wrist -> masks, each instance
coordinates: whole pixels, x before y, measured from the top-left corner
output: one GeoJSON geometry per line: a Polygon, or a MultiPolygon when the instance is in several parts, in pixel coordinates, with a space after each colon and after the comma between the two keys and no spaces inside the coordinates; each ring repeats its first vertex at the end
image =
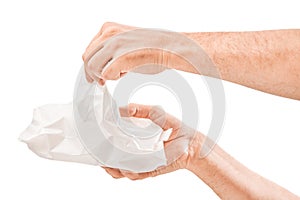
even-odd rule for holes
{"type": "Polygon", "coordinates": [[[206,158],[200,158],[200,153],[202,145],[205,139],[205,137],[202,133],[198,132],[197,131],[190,143],[189,146],[188,154],[187,159],[186,169],[194,173],[195,169],[199,167],[204,160],[206,158]]]}
{"type": "Polygon", "coordinates": [[[204,144],[204,141],[209,138],[203,134],[199,132],[197,132],[197,133],[191,141],[189,147],[187,162],[186,169],[192,172],[193,173],[205,182],[210,182],[214,175],[217,171],[219,167],[219,162],[222,162],[224,154],[216,144],[212,150],[204,157],[200,157],[200,153],[204,144]]]}

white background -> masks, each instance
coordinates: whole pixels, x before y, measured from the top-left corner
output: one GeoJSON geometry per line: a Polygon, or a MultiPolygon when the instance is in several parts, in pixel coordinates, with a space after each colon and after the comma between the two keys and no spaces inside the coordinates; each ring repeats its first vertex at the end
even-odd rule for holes
{"type": "MultiPolygon", "coordinates": [[[[89,42],[106,20],[142,27],[162,28],[177,31],[232,31],[295,28],[300,28],[300,15],[298,1],[232,1],[192,1],[186,0],[181,2],[156,0],[148,1],[89,1],[70,1],[54,0],[50,1],[16,0],[0,1],[0,54],[1,58],[0,77],[1,96],[0,113],[1,132],[0,139],[0,199],[113,199],[117,198],[130,199],[212,199],[218,199],[214,193],[200,180],[188,171],[183,170],[158,177],[139,181],[131,181],[126,179],[114,180],[100,168],[81,164],[53,161],[40,158],[31,152],[26,145],[17,140],[18,136],[31,122],[33,108],[47,103],[66,103],[72,100],[73,87],[76,76],[81,64],[81,56],[89,42]]],[[[300,102],[267,94],[230,83],[224,82],[227,104],[226,122],[219,145],[249,168],[283,186],[300,196],[300,144],[300,102]]],[[[209,101],[202,101],[201,125],[200,130],[205,132],[209,123],[209,101]]],[[[144,96],[142,91],[134,98],[141,103],[151,103],[151,99],[159,103],[153,91],[144,96]]],[[[178,106],[175,101],[166,105],[161,99],[167,110],[177,112],[178,106]]],[[[194,84],[201,83],[199,76],[187,75],[194,84]]],[[[170,95],[166,95],[165,99],[171,99],[170,95]]]]}

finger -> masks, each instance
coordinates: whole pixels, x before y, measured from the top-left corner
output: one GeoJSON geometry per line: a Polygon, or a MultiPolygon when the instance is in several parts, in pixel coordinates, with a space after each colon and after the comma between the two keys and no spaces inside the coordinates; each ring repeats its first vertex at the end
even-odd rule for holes
{"type": "Polygon", "coordinates": [[[114,178],[119,179],[117,178],[122,178],[125,176],[119,171],[121,170],[107,167],[103,167],[101,168],[106,169],[104,170],[114,178]]]}
{"type": "Polygon", "coordinates": [[[109,33],[104,30],[102,30],[103,28],[103,26],[100,32],[98,32],[102,34],[100,34],[95,36],[86,49],[85,53],[83,54],[83,58],[84,62],[86,59],[87,61],[98,51],[103,47],[104,42],[115,35],[117,33],[109,33]]]}
{"type": "Polygon", "coordinates": [[[154,106],[137,104],[132,104],[132,103],[128,105],[128,106],[120,108],[120,114],[124,116],[134,117],[141,118],[147,118],[151,120],[165,130],[172,128],[174,130],[173,131],[178,129],[180,127],[181,123],[179,120],[172,116],[166,113],[162,108],[158,106],[154,106]]]}
{"type": "MultiPolygon", "coordinates": [[[[149,172],[151,177],[155,177],[159,175],[166,174],[174,171],[178,169],[176,168],[175,168],[173,164],[165,166],[164,166],[157,169],[153,171],[149,172]]],[[[147,174],[143,175],[145,174],[140,175],[143,177],[147,176],[147,174]]]]}
{"type": "Polygon", "coordinates": [[[132,104],[132,103],[128,105],[123,107],[119,107],[121,116],[143,118],[149,118],[149,113],[152,107],[151,105],[132,104]]]}
{"type": "MultiPolygon", "coordinates": [[[[179,169],[179,165],[175,164],[171,163],[173,164],[171,164],[167,166],[163,166],[153,171],[149,172],[140,173],[126,172],[121,172],[124,176],[132,180],[140,180],[151,177],[156,177],[156,176],[172,172],[178,169],[179,169]]],[[[176,163],[176,162],[177,161],[173,162],[176,163]]]]}
{"type": "Polygon", "coordinates": [[[100,44],[96,44],[95,42],[95,44],[85,51],[85,52],[82,57],[85,65],[87,65],[92,57],[99,51],[103,48],[103,44],[102,43],[100,44]]]}
{"type": "MultiPolygon", "coordinates": [[[[100,81],[99,75],[98,77],[94,72],[96,69],[93,69],[90,65],[89,67],[89,62],[88,62],[93,54],[88,55],[89,51],[86,51],[84,55],[83,56],[84,64],[84,68],[86,76],[87,81],[90,83],[92,83],[94,81],[98,82],[102,85],[104,85],[103,81],[100,81]]],[[[100,50],[102,47],[99,49],[100,50]]],[[[99,72],[98,74],[100,74],[99,72]]]]}
{"type": "Polygon", "coordinates": [[[146,118],[151,120],[158,125],[163,129],[169,129],[169,127],[167,127],[166,117],[165,113],[166,114],[163,110],[164,109],[159,109],[159,111],[156,107],[158,106],[143,105],[135,104],[129,104],[128,106],[119,108],[120,112],[120,115],[124,117],[129,117],[146,118]],[[153,110],[157,110],[158,111],[153,111],[153,110]],[[153,113],[157,113],[158,114],[153,114],[153,113]]]}
{"type": "Polygon", "coordinates": [[[101,37],[102,35],[102,39],[103,37],[105,29],[106,29],[110,26],[114,25],[115,24],[111,22],[108,22],[104,23],[98,32],[93,38],[87,47],[85,52],[84,53],[82,57],[84,61],[85,60],[86,60],[88,56],[89,55],[90,55],[93,50],[101,43],[103,42],[103,39],[101,40],[101,37]]]}
{"type": "Polygon", "coordinates": [[[85,53],[83,55],[83,59],[84,61],[88,61],[94,54],[102,48],[103,48],[103,45],[106,40],[111,37],[111,36],[107,34],[103,34],[101,35],[97,38],[94,39],[89,45],[86,49],[85,53]]]}
{"type": "Polygon", "coordinates": [[[121,74],[124,73],[131,71],[138,72],[136,73],[153,74],[158,73],[163,71],[168,68],[167,67],[163,65],[163,63],[158,59],[162,57],[161,54],[161,50],[155,50],[147,48],[143,48],[145,49],[140,49],[127,52],[126,53],[114,58],[113,62],[112,62],[108,65],[105,66],[102,71],[102,76],[110,80],[115,80],[121,77],[121,74]]]}
{"type": "Polygon", "coordinates": [[[146,64],[151,64],[156,63],[153,61],[153,57],[152,55],[151,57],[149,53],[148,56],[145,56],[146,53],[144,51],[146,50],[137,50],[139,51],[135,51],[129,52],[120,56],[118,56],[108,65],[104,66],[104,67],[102,71],[102,76],[106,79],[112,80],[116,80],[120,78],[123,74],[133,70],[142,66],[146,64]]]}
{"type": "Polygon", "coordinates": [[[85,64],[86,63],[87,63],[92,56],[98,51],[102,48],[103,48],[102,44],[97,44],[93,42],[88,48],[87,47],[84,53],[83,52],[82,58],[85,64]]]}
{"type": "Polygon", "coordinates": [[[86,48],[86,50],[84,54],[83,55],[83,59],[86,57],[95,46],[95,41],[98,40],[99,36],[100,37],[102,33],[100,30],[93,38],[86,48]]]}
{"type": "Polygon", "coordinates": [[[105,80],[104,79],[100,79],[98,82],[101,86],[105,85],[105,80]]]}
{"type": "Polygon", "coordinates": [[[85,75],[87,82],[92,83],[93,82],[93,78],[87,73],[86,69],[84,69],[85,71],[85,75]]]}
{"type": "Polygon", "coordinates": [[[135,173],[133,172],[120,170],[120,171],[124,177],[128,178],[132,180],[139,180],[147,178],[151,176],[151,172],[139,173],[135,173]]]}
{"type": "Polygon", "coordinates": [[[112,54],[108,51],[101,49],[93,56],[89,59],[89,61],[85,63],[85,69],[89,74],[89,75],[93,74],[99,78],[104,79],[101,73],[104,66],[108,64],[112,59],[112,54]]]}
{"type": "Polygon", "coordinates": [[[92,73],[88,73],[88,74],[90,78],[91,80],[92,78],[91,84],[94,80],[96,82],[100,82],[100,78],[96,76],[96,75],[92,73]]]}
{"type": "Polygon", "coordinates": [[[119,112],[121,117],[132,117],[135,111],[136,110],[130,110],[128,106],[122,106],[124,107],[119,107],[119,112]]]}
{"type": "Polygon", "coordinates": [[[124,177],[128,178],[132,180],[139,180],[140,178],[139,177],[139,173],[136,173],[124,170],[120,170],[120,171],[124,177]]]}
{"type": "Polygon", "coordinates": [[[109,27],[114,25],[116,23],[110,22],[105,22],[101,27],[97,34],[95,35],[90,43],[90,44],[102,35],[106,28],[107,29],[109,27]]]}
{"type": "Polygon", "coordinates": [[[132,112],[130,113],[135,113],[131,116],[136,117],[148,118],[165,130],[172,128],[174,130],[180,127],[181,122],[173,116],[167,113],[159,106],[148,106],[136,104],[129,104],[129,108],[130,108],[132,112]]]}
{"type": "Polygon", "coordinates": [[[169,138],[165,140],[164,145],[165,148],[171,145],[172,146],[173,145],[172,150],[173,148],[172,152],[176,152],[177,151],[181,152],[183,148],[180,148],[176,149],[177,145],[175,145],[177,141],[177,139],[184,137],[192,137],[196,131],[196,130],[190,128],[183,124],[181,121],[174,117],[168,114],[163,111],[163,114],[160,113],[162,109],[160,107],[154,106],[145,105],[133,104],[129,104],[128,106],[119,108],[120,112],[120,115],[124,117],[128,117],[147,118],[151,120],[165,131],[171,129],[173,129],[172,130],[171,134],[167,137],[169,138]]]}

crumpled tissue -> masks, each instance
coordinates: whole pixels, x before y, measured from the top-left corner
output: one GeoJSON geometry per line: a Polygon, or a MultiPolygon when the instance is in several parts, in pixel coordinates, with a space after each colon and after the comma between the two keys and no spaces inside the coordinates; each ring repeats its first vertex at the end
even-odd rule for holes
{"type": "Polygon", "coordinates": [[[119,113],[117,105],[105,86],[101,86],[96,83],[91,84],[87,83],[83,72],[78,78],[73,103],[65,104],[52,104],[39,107],[34,110],[32,122],[25,131],[21,133],[19,139],[27,144],[30,149],[39,156],[49,159],[82,163],[117,168],[134,172],[145,172],[155,170],[156,168],[167,164],[167,159],[165,155],[163,142],[167,140],[170,134],[170,130],[164,131],[158,126],[148,119],[121,117],[119,113]]]}

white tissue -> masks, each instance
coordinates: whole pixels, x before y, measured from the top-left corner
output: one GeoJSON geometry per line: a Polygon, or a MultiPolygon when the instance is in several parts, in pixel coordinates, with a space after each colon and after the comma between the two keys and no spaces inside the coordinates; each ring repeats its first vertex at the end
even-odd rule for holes
{"type": "Polygon", "coordinates": [[[27,144],[30,149],[39,156],[50,159],[57,160],[75,162],[89,164],[93,165],[97,165],[98,163],[85,149],[82,144],[76,132],[72,112],[73,108],[72,103],[68,104],[59,104],[47,105],[34,109],[33,118],[32,122],[24,132],[20,135],[19,139],[27,144]]]}
{"type": "Polygon", "coordinates": [[[120,117],[118,109],[113,99],[106,88],[95,83],[91,84],[86,82],[84,75],[78,77],[74,100],[73,103],[67,104],[45,105],[34,110],[33,118],[32,122],[29,126],[20,136],[20,140],[26,143],[33,152],[42,157],[55,160],[67,161],[104,166],[136,172],[142,172],[151,171],[159,167],[167,164],[167,159],[165,155],[163,142],[169,138],[170,131],[164,131],[150,120],[146,119],[120,117]]]}

